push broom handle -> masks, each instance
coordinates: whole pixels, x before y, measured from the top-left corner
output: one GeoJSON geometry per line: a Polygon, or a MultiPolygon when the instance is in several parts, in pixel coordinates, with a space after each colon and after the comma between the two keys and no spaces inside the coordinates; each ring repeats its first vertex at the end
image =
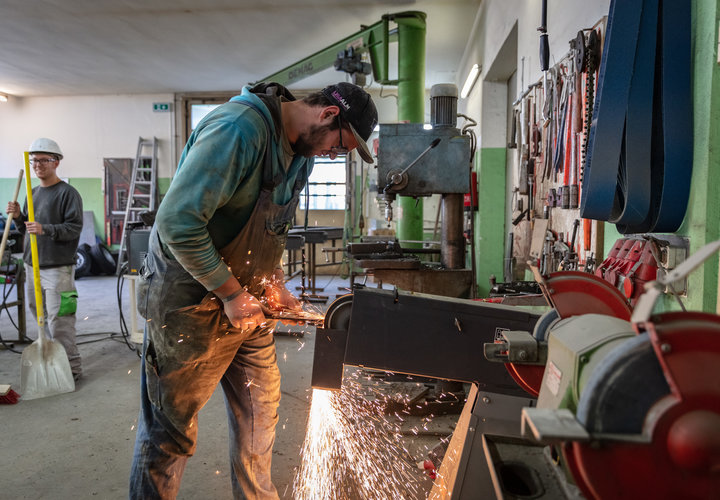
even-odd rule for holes
{"type": "MultiPolygon", "coordinates": [[[[41,342],[45,340],[44,327],[45,323],[39,267],[39,260],[36,234],[30,233],[30,239],[32,263],[37,320],[39,329],[38,338],[41,342]]],[[[27,201],[28,209],[28,220],[35,223],[31,183],[30,180],[30,167],[29,152],[24,152],[27,201]]]]}
{"type": "MultiPolygon", "coordinates": [[[[0,245],[0,266],[2,263],[11,224],[13,218],[13,214],[8,214],[4,231],[0,245]]],[[[19,173],[18,179],[12,202],[15,203],[18,197],[19,191],[21,187],[23,175],[23,170],[21,169],[19,173]]]]}

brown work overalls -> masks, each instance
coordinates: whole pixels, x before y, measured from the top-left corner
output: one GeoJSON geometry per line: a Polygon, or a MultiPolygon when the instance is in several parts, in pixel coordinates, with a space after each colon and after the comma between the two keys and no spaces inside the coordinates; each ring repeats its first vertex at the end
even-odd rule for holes
{"type": "MultiPolygon", "coordinates": [[[[271,458],[280,393],[280,373],[277,365],[272,324],[245,331],[233,327],[224,313],[222,301],[203,287],[175,260],[166,256],[162,250],[157,231],[153,229],[138,294],[138,306],[142,315],[147,319],[144,348],[144,371],[141,384],[142,400],[131,478],[131,498],[175,498],[186,459],[194,453],[197,435],[197,413],[209,399],[220,381],[223,389],[229,418],[231,474],[235,498],[278,498],[270,477],[271,458]]],[[[284,206],[272,202],[272,192],[279,180],[272,180],[268,144],[264,165],[264,184],[250,219],[237,237],[219,252],[235,277],[258,299],[264,291],[264,283],[281,261],[287,235],[308,172],[301,173],[295,184],[291,201],[284,206]]]]}

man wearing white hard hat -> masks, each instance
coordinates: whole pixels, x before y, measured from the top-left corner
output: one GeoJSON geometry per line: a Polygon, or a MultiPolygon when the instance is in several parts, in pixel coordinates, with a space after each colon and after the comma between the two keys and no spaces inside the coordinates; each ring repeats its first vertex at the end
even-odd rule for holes
{"type": "MultiPolygon", "coordinates": [[[[74,281],[75,256],[77,251],[83,220],[82,199],[77,190],[59,178],[56,171],[63,155],[57,143],[49,138],[38,138],[29,146],[30,162],[34,172],[41,184],[32,189],[35,222],[29,222],[27,214],[27,200],[22,210],[18,202],[8,202],[7,213],[12,214],[20,231],[25,233],[24,259],[27,275],[32,277],[34,264],[30,251],[29,234],[35,234],[37,238],[40,275],[45,308],[47,334],[65,348],[75,380],[79,379],[82,373],[81,361],[76,342],[76,320],[77,294],[74,281]]],[[[36,315],[33,280],[28,280],[28,299],[30,310],[36,315]]]]}

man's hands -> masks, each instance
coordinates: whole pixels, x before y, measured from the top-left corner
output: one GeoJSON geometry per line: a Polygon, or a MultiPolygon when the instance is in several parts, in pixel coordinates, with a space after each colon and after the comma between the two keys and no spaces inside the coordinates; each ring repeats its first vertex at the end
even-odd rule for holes
{"type": "Polygon", "coordinates": [[[267,322],[260,303],[253,295],[243,290],[240,294],[227,301],[223,300],[224,310],[232,325],[243,330],[253,329],[264,324],[267,322]]]}
{"type": "Polygon", "coordinates": [[[13,215],[13,218],[16,218],[21,213],[20,210],[20,206],[18,202],[9,201],[8,203],[6,211],[8,215],[13,215]]]}
{"type": "Polygon", "coordinates": [[[262,303],[251,294],[242,288],[234,277],[228,279],[224,284],[213,291],[222,301],[225,313],[233,326],[244,330],[251,329],[264,325],[267,321],[264,310],[270,313],[268,309],[276,311],[302,311],[302,303],[284,286],[284,275],[282,269],[277,269],[265,285],[265,295],[262,303]]]}
{"type": "MultiPolygon", "coordinates": [[[[33,234],[40,235],[44,234],[42,224],[35,222],[31,222],[27,221],[29,222],[25,222],[26,229],[28,233],[33,234]]],[[[21,215],[21,210],[19,202],[8,202],[6,210],[7,214],[13,216],[14,219],[21,215]]]]}
{"type": "Polygon", "coordinates": [[[25,224],[27,232],[31,234],[41,235],[44,234],[43,228],[41,224],[37,222],[26,222],[25,224]]]}
{"type": "Polygon", "coordinates": [[[276,268],[275,272],[265,287],[265,297],[267,301],[267,306],[272,309],[277,310],[302,311],[302,303],[284,286],[284,274],[282,270],[276,268]]]}

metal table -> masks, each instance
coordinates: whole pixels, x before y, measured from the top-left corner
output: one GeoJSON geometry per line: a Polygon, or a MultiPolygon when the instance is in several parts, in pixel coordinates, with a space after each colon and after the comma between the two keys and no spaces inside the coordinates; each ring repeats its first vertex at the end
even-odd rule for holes
{"type": "Polygon", "coordinates": [[[0,274],[7,284],[13,284],[16,288],[16,300],[8,302],[5,297],[2,303],[2,308],[6,310],[9,315],[11,307],[17,307],[17,323],[18,333],[17,338],[11,339],[3,335],[3,340],[7,343],[11,343],[15,342],[22,343],[29,343],[33,341],[26,336],[26,321],[25,298],[25,274],[24,265],[16,260],[14,264],[2,266],[0,269],[0,274]]]}
{"type": "Polygon", "coordinates": [[[315,294],[321,292],[325,289],[316,285],[317,267],[337,265],[334,251],[330,262],[317,264],[316,260],[317,252],[317,245],[331,241],[332,248],[336,246],[336,241],[342,239],[344,231],[342,227],[316,226],[305,228],[301,226],[296,226],[289,231],[287,250],[289,255],[287,264],[289,277],[295,276],[302,269],[296,270],[297,263],[306,264],[308,283],[307,287],[302,286],[297,288],[303,291],[303,296],[308,299],[325,301],[329,297],[315,294]],[[297,260],[296,254],[297,250],[302,250],[307,247],[307,259],[302,251],[301,260],[297,260]],[[298,244],[298,237],[302,237],[302,243],[298,244]],[[295,241],[291,245],[291,241],[294,237],[295,241]]]}

